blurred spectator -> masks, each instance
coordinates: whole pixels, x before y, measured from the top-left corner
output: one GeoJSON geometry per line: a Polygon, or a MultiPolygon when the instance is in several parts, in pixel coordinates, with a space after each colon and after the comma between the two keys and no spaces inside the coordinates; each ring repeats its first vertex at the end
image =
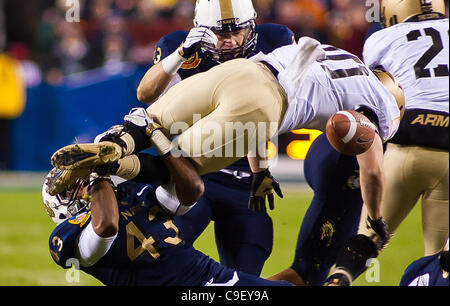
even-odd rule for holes
{"type": "Polygon", "coordinates": [[[360,57],[362,56],[362,50],[366,34],[369,28],[369,23],[366,21],[365,16],[367,9],[365,0],[331,0],[331,4],[329,16],[329,20],[328,43],[340,48],[344,49],[360,57]]]}
{"type": "Polygon", "coordinates": [[[3,5],[3,0],[0,0],[0,53],[3,49],[4,50],[6,43],[6,39],[5,26],[4,17],[3,10],[4,12],[3,5]]]}
{"type": "Polygon", "coordinates": [[[319,0],[289,0],[287,1],[277,1],[275,7],[276,18],[278,23],[285,24],[293,30],[297,37],[306,36],[314,37],[322,42],[326,42],[327,17],[326,6],[319,0]]]}
{"type": "MultiPolygon", "coordinates": [[[[71,2],[66,0],[13,0],[8,2],[8,11],[13,12],[7,25],[8,31],[6,35],[11,42],[17,40],[24,43],[30,58],[37,60],[43,72],[44,79],[51,84],[57,84],[63,81],[65,75],[124,61],[147,65],[152,59],[155,44],[165,34],[178,30],[187,30],[192,27],[195,0],[78,0],[80,11],[80,22],[67,22],[66,17],[71,2]],[[10,31],[13,35],[8,37],[10,31]]],[[[255,8],[258,13],[257,23],[271,22],[288,25],[294,32],[297,39],[302,36],[311,36],[323,42],[336,45],[360,56],[363,43],[368,27],[365,17],[366,9],[365,0],[253,0],[255,8]]],[[[0,46],[6,34],[0,31],[0,46]]]]}

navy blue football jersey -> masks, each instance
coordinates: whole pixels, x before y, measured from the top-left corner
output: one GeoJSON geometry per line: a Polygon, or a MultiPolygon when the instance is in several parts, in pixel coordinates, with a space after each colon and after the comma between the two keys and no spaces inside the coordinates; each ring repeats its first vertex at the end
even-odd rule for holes
{"type": "MultiPolygon", "coordinates": [[[[441,252],[436,254],[428,256],[423,257],[415,261],[408,266],[404,273],[400,282],[400,286],[449,286],[449,273],[443,270],[440,261],[441,257],[443,253],[441,252]]],[[[447,252],[447,259],[448,257],[448,250],[447,252]]]]}
{"type": "MultiPolygon", "coordinates": [[[[290,29],[285,26],[274,24],[263,24],[259,25],[256,25],[256,32],[258,36],[255,48],[249,56],[252,56],[260,52],[269,53],[278,48],[287,45],[295,43],[294,33],[290,29]]],[[[161,38],[157,44],[153,62],[154,65],[175,51],[184,41],[190,31],[176,31],[161,38]]],[[[182,80],[197,73],[204,72],[219,64],[212,60],[201,51],[199,51],[185,62],[177,72],[180,76],[182,80]]],[[[235,170],[246,171],[250,170],[247,158],[243,158],[227,168],[235,170]]]]}
{"type": "MultiPolygon", "coordinates": [[[[80,269],[98,279],[106,285],[147,286],[188,286],[219,285],[224,284],[242,286],[282,286],[291,284],[284,282],[273,282],[224,267],[202,253],[194,249],[192,245],[183,241],[180,237],[178,227],[174,220],[161,209],[155,197],[154,187],[148,185],[126,182],[119,185],[116,192],[119,208],[119,227],[118,234],[109,251],[96,263],[90,267],[80,269]]],[[[54,261],[63,268],[70,268],[75,261],[75,249],[78,238],[82,231],[91,221],[91,211],[86,211],[59,224],[50,235],[49,242],[50,253],[54,261]]]]}

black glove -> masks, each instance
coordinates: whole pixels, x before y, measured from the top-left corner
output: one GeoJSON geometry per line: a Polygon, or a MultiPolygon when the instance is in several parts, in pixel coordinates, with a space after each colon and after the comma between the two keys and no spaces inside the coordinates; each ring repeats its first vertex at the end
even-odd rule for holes
{"type": "Polygon", "coordinates": [[[367,224],[368,228],[370,228],[374,231],[376,235],[372,235],[371,239],[375,244],[377,248],[378,252],[385,248],[389,240],[389,229],[388,225],[382,217],[376,220],[372,220],[369,215],[367,218],[367,224]]]}
{"type": "Polygon", "coordinates": [[[284,198],[279,184],[273,177],[268,169],[265,170],[257,173],[253,173],[251,189],[251,192],[248,205],[249,209],[255,212],[262,212],[266,211],[265,199],[267,195],[269,207],[272,211],[274,208],[274,199],[273,192],[274,190],[279,197],[284,198]]]}

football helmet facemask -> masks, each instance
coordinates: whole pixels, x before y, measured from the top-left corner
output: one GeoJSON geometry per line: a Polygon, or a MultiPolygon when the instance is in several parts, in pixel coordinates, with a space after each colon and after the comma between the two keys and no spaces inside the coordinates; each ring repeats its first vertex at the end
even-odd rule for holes
{"type": "Polygon", "coordinates": [[[57,195],[53,196],[48,193],[48,183],[51,178],[59,174],[57,173],[64,170],[56,169],[52,169],[45,179],[42,190],[43,203],[47,213],[57,225],[69,218],[77,215],[89,209],[90,207],[90,202],[82,197],[81,192],[82,188],[88,185],[88,179],[79,179],[65,190],[57,195]]]}
{"type": "Polygon", "coordinates": [[[207,27],[217,34],[232,33],[244,29],[246,30],[244,40],[241,46],[230,49],[220,49],[210,44],[202,43],[201,47],[203,52],[212,58],[215,62],[222,62],[239,57],[246,57],[254,50],[257,41],[257,37],[255,20],[257,15],[255,11],[251,0],[196,0],[194,24],[197,27],[207,27]]]}
{"type": "Polygon", "coordinates": [[[417,17],[419,21],[424,20],[441,17],[443,17],[445,13],[445,7],[444,0],[382,0],[380,7],[380,15],[381,19],[380,22],[383,27],[386,28],[402,22],[409,21],[413,17],[417,17]]]}

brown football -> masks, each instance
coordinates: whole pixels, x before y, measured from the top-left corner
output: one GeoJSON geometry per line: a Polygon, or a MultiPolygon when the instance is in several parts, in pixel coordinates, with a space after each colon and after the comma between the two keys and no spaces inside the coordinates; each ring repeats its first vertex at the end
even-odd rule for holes
{"type": "Polygon", "coordinates": [[[357,155],[366,152],[371,146],[374,140],[376,128],[375,126],[367,117],[360,113],[353,110],[345,110],[343,111],[339,111],[329,118],[326,127],[326,136],[331,145],[339,152],[346,155],[357,155]]]}

